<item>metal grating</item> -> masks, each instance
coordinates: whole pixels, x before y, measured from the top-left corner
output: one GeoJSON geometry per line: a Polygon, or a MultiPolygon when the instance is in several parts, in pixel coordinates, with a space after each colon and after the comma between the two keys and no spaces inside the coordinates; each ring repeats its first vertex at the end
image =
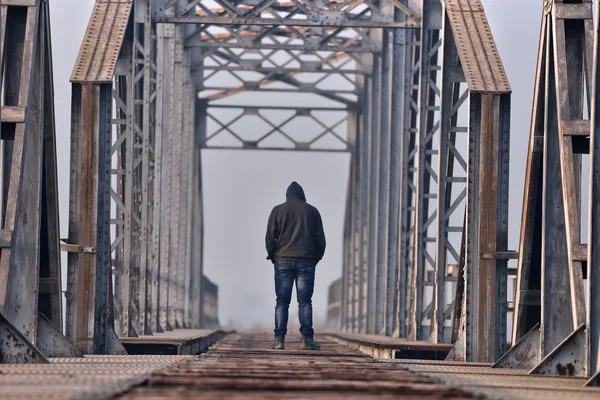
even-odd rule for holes
{"type": "Polygon", "coordinates": [[[579,399],[583,400],[600,398],[600,388],[584,388],[585,379],[574,377],[564,377],[540,375],[528,375],[527,370],[517,369],[502,369],[463,365],[449,366],[443,362],[424,364],[412,364],[405,360],[395,360],[399,366],[407,368],[411,372],[429,378],[438,383],[448,385],[488,399],[513,399],[524,400],[541,398],[548,400],[579,399]],[[543,396],[538,395],[543,392],[543,396]]]}
{"type": "Polygon", "coordinates": [[[120,339],[122,343],[184,343],[205,338],[209,338],[223,332],[218,330],[205,330],[201,329],[197,330],[193,329],[177,329],[177,330],[165,332],[157,333],[153,335],[141,335],[137,337],[121,337],[120,339]]]}
{"type": "Polygon", "coordinates": [[[445,0],[445,6],[453,33],[460,59],[469,88],[472,92],[489,93],[510,93],[511,89],[482,5],[480,0],[445,0]]]}
{"type": "Polygon", "coordinates": [[[146,380],[151,374],[194,358],[189,356],[100,356],[94,355],[81,358],[60,358],[50,359],[51,364],[26,364],[0,365],[0,398],[5,399],[100,399],[111,398],[146,380]]]}
{"type": "Polygon", "coordinates": [[[96,0],[90,21],[71,76],[71,82],[78,83],[111,83],[119,54],[122,45],[133,4],[133,0],[96,0]]]}

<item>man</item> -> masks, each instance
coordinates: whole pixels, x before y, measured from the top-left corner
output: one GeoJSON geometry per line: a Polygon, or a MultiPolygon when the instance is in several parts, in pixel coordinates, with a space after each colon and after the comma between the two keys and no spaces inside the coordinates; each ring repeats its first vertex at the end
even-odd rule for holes
{"type": "Polygon", "coordinates": [[[321,216],[316,208],[307,203],[303,189],[298,183],[292,182],[286,193],[286,202],[273,208],[268,221],[266,240],[267,259],[273,261],[275,272],[275,284],[276,298],[274,341],[268,348],[275,349],[284,349],[287,330],[288,312],[294,282],[296,283],[297,297],[299,308],[300,331],[302,335],[302,350],[319,350],[320,346],[314,339],[314,333],[312,325],[312,299],[316,265],[324,255],[326,244],[321,216]]]}

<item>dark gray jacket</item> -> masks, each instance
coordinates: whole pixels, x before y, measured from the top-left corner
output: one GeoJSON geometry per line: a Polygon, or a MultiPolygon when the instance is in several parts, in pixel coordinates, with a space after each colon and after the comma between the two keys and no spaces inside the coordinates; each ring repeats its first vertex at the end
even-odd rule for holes
{"type": "Polygon", "coordinates": [[[320,261],[324,255],[326,243],[321,216],[316,208],[307,203],[303,189],[298,183],[292,182],[286,193],[286,202],[273,208],[269,218],[266,236],[266,248],[269,260],[302,259],[320,261]]]}

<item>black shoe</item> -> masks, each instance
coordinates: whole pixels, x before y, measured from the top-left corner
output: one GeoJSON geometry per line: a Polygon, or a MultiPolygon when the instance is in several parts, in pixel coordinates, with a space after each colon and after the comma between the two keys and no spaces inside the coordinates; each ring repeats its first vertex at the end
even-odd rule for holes
{"type": "Polygon", "coordinates": [[[312,339],[303,338],[302,341],[302,350],[320,350],[320,344],[316,342],[312,339]]]}
{"type": "Polygon", "coordinates": [[[285,345],[284,340],[285,339],[275,338],[273,342],[269,345],[269,349],[281,350],[285,349],[285,345]]]}

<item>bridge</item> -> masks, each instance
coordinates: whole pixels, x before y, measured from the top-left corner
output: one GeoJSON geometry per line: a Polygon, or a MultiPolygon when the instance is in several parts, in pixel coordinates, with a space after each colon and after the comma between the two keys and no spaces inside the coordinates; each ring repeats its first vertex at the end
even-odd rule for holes
{"type": "Polygon", "coordinates": [[[509,194],[511,88],[480,0],[97,0],[71,76],[71,111],[68,238],[60,238],[54,100],[54,80],[48,0],[0,0],[1,109],[0,210],[0,390],[9,397],[106,398],[125,394],[125,398],[170,397],[173,391],[199,397],[266,398],[395,396],[473,398],[599,398],[600,370],[600,225],[600,114],[595,103],[600,94],[598,51],[600,3],[589,0],[544,0],[518,248],[508,248],[508,212],[509,194]],[[264,334],[222,331],[218,318],[218,288],[204,273],[202,152],[206,149],[224,149],[348,153],[350,158],[345,214],[342,276],[329,287],[328,319],[321,353],[266,351],[264,334]],[[66,277],[60,262],[66,253],[66,277]]]}

